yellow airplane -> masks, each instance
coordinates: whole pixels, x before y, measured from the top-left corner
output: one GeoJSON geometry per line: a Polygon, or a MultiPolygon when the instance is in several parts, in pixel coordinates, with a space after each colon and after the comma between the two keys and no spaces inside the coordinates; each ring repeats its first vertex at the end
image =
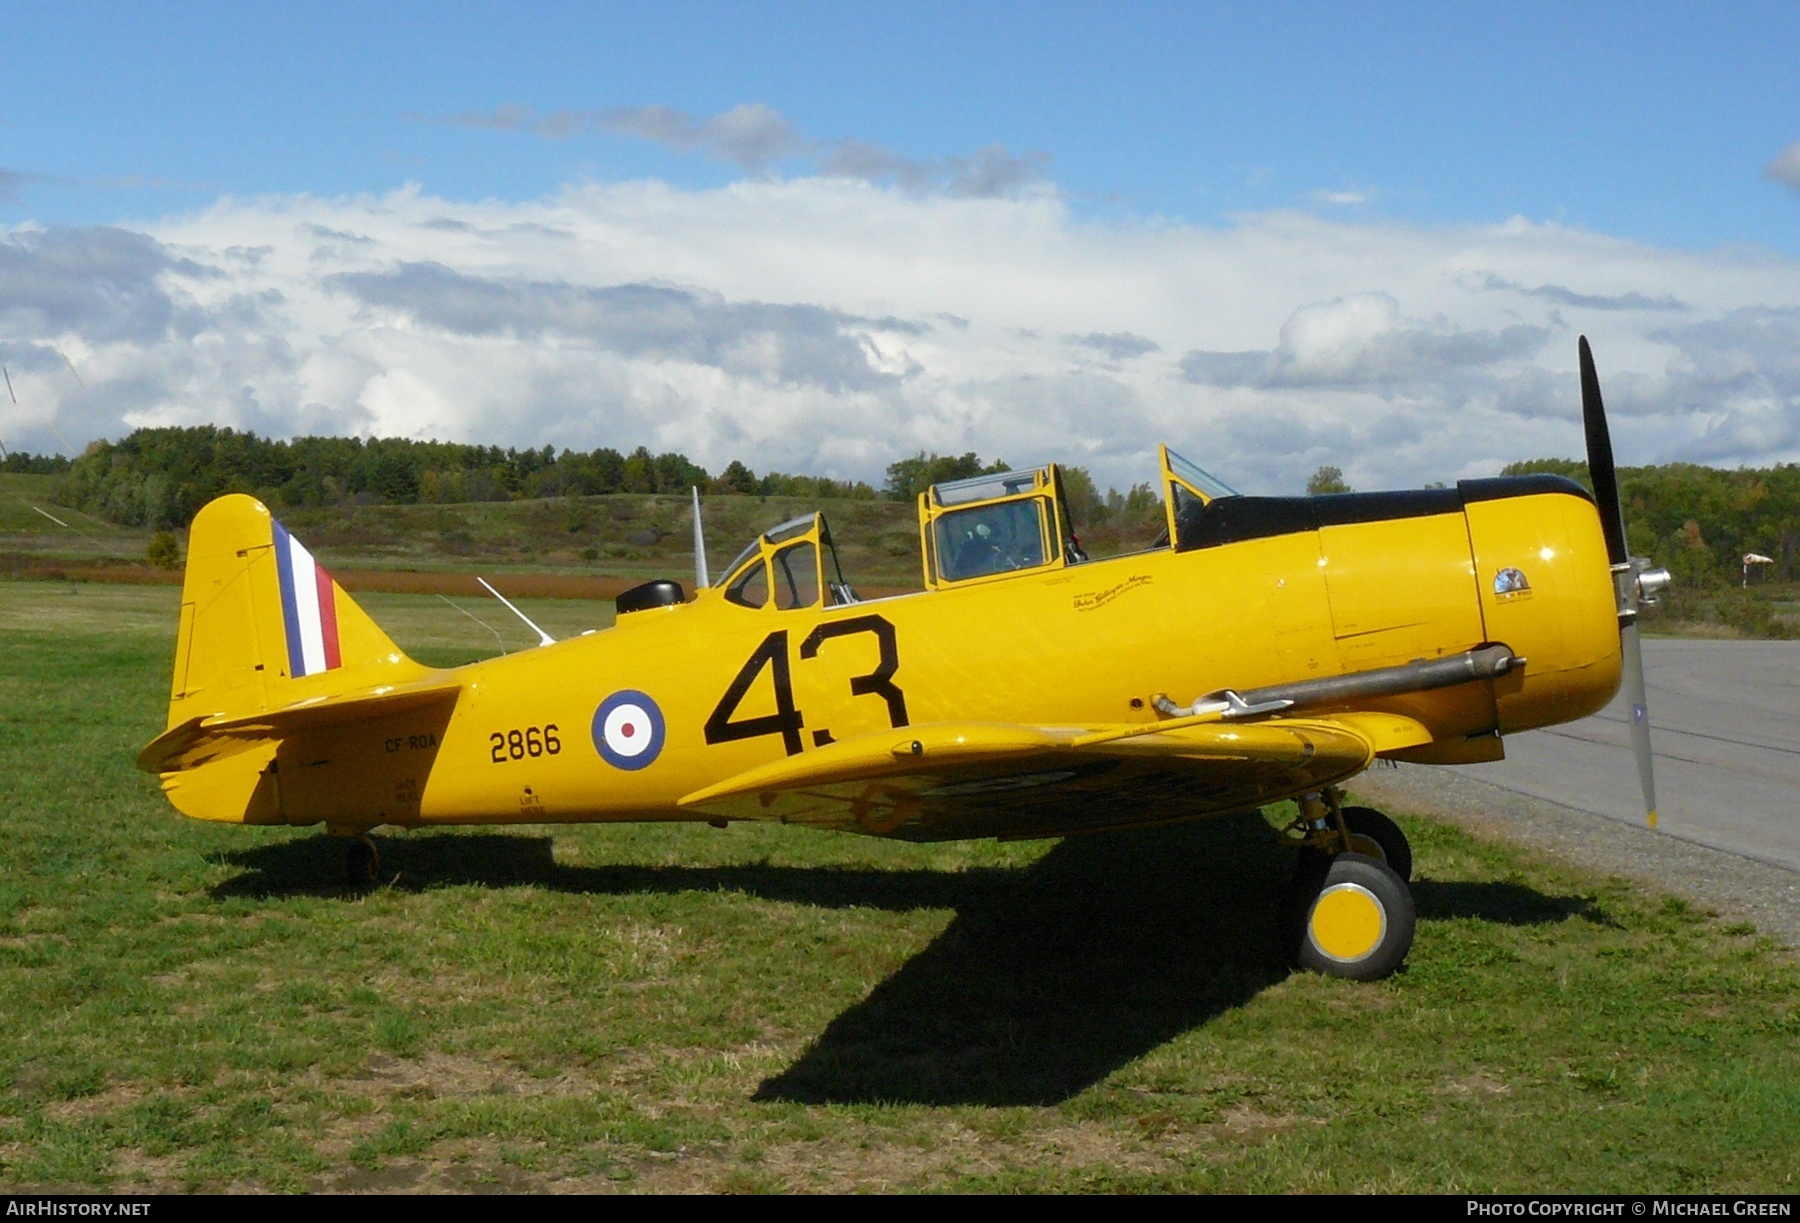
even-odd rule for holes
{"type": "Polygon", "coordinates": [[[245,824],[319,824],[349,838],[352,880],[374,880],[373,827],[646,820],[770,820],[912,840],[1042,837],[1180,821],[1298,799],[1288,837],[1302,858],[1285,907],[1289,945],[1302,966],[1366,980],[1395,969],[1411,946],[1410,848],[1387,816],[1343,803],[1343,784],[1381,758],[1449,765],[1502,758],[1504,734],[1591,715],[1613,696],[1636,642],[1632,619],[1668,578],[1627,557],[1598,383],[1582,340],[1584,405],[1599,506],[1579,485],[1550,475],[1474,480],[1446,489],[1297,498],[1242,497],[1163,447],[1166,536],[1150,550],[1094,562],[1079,550],[1055,465],[937,485],[918,499],[925,591],[864,601],[844,582],[823,514],[794,519],[759,536],[711,583],[695,517],[698,589],[690,602],[677,582],[649,582],[620,596],[615,627],[451,670],[412,662],[258,501],[238,494],[209,503],[192,523],[167,730],[139,755],[178,810],[198,819],[245,824]]]}

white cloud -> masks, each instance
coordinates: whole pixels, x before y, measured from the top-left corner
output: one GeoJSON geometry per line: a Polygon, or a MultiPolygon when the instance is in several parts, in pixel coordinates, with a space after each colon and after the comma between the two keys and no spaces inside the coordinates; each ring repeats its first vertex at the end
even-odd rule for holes
{"type": "Polygon", "coordinates": [[[1614,294],[1578,293],[1564,286],[1551,284],[1528,287],[1489,273],[1472,279],[1481,287],[1496,291],[1508,291],[1540,298],[1562,305],[1597,310],[1670,311],[1685,311],[1690,308],[1678,298],[1668,295],[1652,298],[1635,290],[1614,294]]]}
{"type": "Polygon", "coordinates": [[[54,449],[45,421],[77,440],[147,424],[209,421],[268,432],[388,432],[504,444],[678,448],[714,470],[727,463],[878,479],[892,457],[922,449],[1080,462],[1121,488],[1151,475],[1155,442],[1164,440],[1247,491],[1295,491],[1319,463],[1336,463],[1359,488],[1490,474],[1506,460],[1581,453],[1574,335],[1585,331],[1595,344],[1622,462],[1698,459],[1759,464],[1800,458],[1800,267],[1768,251],[1667,251],[1559,226],[1529,223],[1433,229],[1279,213],[1242,216],[1226,227],[1082,222],[1054,192],[983,198],[900,185],[883,186],[844,176],[754,180],[697,192],[653,182],[580,186],[525,203],[445,201],[413,189],[377,198],[232,200],[140,228],[0,230],[0,354],[19,385],[20,407],[0,402],[0,434],[9,446],[54,449]],[[69,352],[88,386],[78,387],[55,354],[69,352]]]}
{"type": "Polygon", "coordinates": [[[420,121],[445,123],[449,125],[503,131],[523,130],[533,124],[533,115],[531,107],[509,102],[487,112],[466,112],[437,119],[421,116],[414,116],[420,121]]]}
{"type": "Polygon", "coordinates": [[[780,113],[762,103],[743,104],[704,120],[667,106],[617,107],[597,111],[559,110],[541,116],[525,104],[507,103],[485,112],[468,112],[444,117],[412,116],[417,121],[505,132],[527,131],[548,139],[561,139],[596,130],[643,138],[682,151],[696,151],[748,170],[760,171],[776,161],[808,153],[813,147],[780,113]]]}
{"type": "Polygon", "coordinates": [[[596,115],[597,126],[618,133],[634,135],[683,150],[698,149],[715,158],[757,172],[777,161],[803,153],[810,145],[780,113],[762,103],[741,104],[704,121],[664,106],[609,109],[596,115]]]}
{"type": "Polygon", "coordinates": [[[880,145],[848,138],[833,145],[820,163],[825,174],[875,183],[893,183],[910,191],[940,190],[951,198],[984,198],[1008,196],[1042,181],[1048,155],[1033,150],[1014,157],[1001,145],[986,146],[967,157],[951,157],[930,161],[910,159],[880,145]]]}
{"type": "Polygon", "coordinates": [[[1183,371],[1197,384],[1224,387],[1365,389],[1388,396],[1427,392],[1442,395],[1501,364],[1531,357],[1549,340],[1553,327],[1518,323],[1496,330],[1464,330],[1443,319],[1427,322],[1402,318],[1398,301],[1386,293],[1364,293],[1300,307],[1283,323],[1276,347],[1268,352],[1191,352],[1182,362],[1183,371]]]}
{"type": "MultiPolygon", "coordinates": [[[[641,138],[680,152],[695,152],[759,175],[778,163],[806,162],[827,176],[899,186],[910,192],[938,191],[953,198],[1007,197],[1031,187],[1043,187],[1048,154],[1031,149],[1015,156],[1000,144],[987,145],[968,155],[925,159],[910,158],[880,143],[849,137],[831,140],[807,137],[779,112],[763,103],[745,103],[710,117],[701,117],[664,105],[610,108],[597,111],[560,110],[541,117],[524,104],[506,104],[488,112],[471,112],[446,117],[412,116],[418,121],[507,132],[527,131],[555,140],[594,130],[641,138]]],[[[0,176],[0,194],[9,185],[0,176]]]]}
{"type": "Polygon", "coordinates": [[[1800,193],[1800,140],[1783,149],[1769,164],[1764,171],[1764,178],[1780,183],[1800,193]]]}
{"type": "Polygon", "coordinates": [[[1127,332],[1111,333],[1091,333],[1084,335],[1066,337],[1068,344],[1091,350],[1114,361],[1123,361],[1160,351],[1160,345],[1146,337],[1127,332]]]}

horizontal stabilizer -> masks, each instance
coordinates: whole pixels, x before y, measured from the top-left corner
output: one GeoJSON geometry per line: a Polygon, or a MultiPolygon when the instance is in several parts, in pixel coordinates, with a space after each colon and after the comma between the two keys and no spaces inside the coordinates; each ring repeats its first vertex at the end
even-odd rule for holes
{"type": "Polygon", "coordinates": [[[456,699],[463,685],[435,678],[394,685],[385,685],[308,698],[278,709],[234,717],[217,716],[195,717],[175,725],[145,747],[136,760],[139,768],[151,773],[164,774],[191,769],[235,754],[263,742],[277,741],[307,731],[354,723],[456,699]]]}

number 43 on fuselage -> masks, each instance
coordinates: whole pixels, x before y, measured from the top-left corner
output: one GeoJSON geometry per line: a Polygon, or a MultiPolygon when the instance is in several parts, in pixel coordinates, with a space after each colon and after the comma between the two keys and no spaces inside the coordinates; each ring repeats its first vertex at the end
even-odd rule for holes
{"type": "MultiPolygon", "coordinates": [[[[1166,533],[1152,549],[1098,561],[1079,552],[1055,465],[936,486],[918,500],[925,591],[863,601],[843,579],[824,516],[802,517],[763,534],[691,601],[674,582],[651,583],[621,595],[613,628],[459,668],[437,671],[410,661],[255,499],[231,495],[207,505],[192,526],[168,729],[140,755],[178,809],[199,819],[256,824],[323,824],[342,834],[391,825],[650,820],[772,820],[914,840],[1041,836],[1176,821],[1301,799],[1291,837],[1329,871],[1384,860],[1405,891],[1398,830],[1345,818],[1338,787],[1380,757],[1447,765],[1501,758],[1504,734],[1589,715],[1610,700],[1620,680],[1620,598],[1595,502],[1581,486],[1548,475],[1466,481],[1451,489],[1293,498],[1242,497],[1163,448],[1166,533]]],[[[1341,927],[1299,933],[1298,954],[1327,969],[1372,976],[1397,964],[1387,927],[1410,923],[1410,901],[1358,876],[1339,887],[1323,875],[1303,888],[1301,908],[1343,910],[1341,927]]]]}

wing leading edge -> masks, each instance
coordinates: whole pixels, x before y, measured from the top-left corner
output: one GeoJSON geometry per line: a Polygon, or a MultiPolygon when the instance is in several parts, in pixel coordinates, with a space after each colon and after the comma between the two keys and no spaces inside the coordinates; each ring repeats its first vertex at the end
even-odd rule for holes
{"type": "Polygon", "coordinates": [[[760,767],[683,797],[682,808],[714,817],[774,820],[920,841],[981,836],[1029,837],[1180,820],[1260,806],[1342,781],[1366,768],[1379,751],[1430,742],[1430,734],[1413,719],[1383,714],[1348,714],[1330,718],[1274,720],[1245,724],[1199,719],[1103,727],[1041,727],[987,723],[931,724],[866,735],[760,767]]]}

